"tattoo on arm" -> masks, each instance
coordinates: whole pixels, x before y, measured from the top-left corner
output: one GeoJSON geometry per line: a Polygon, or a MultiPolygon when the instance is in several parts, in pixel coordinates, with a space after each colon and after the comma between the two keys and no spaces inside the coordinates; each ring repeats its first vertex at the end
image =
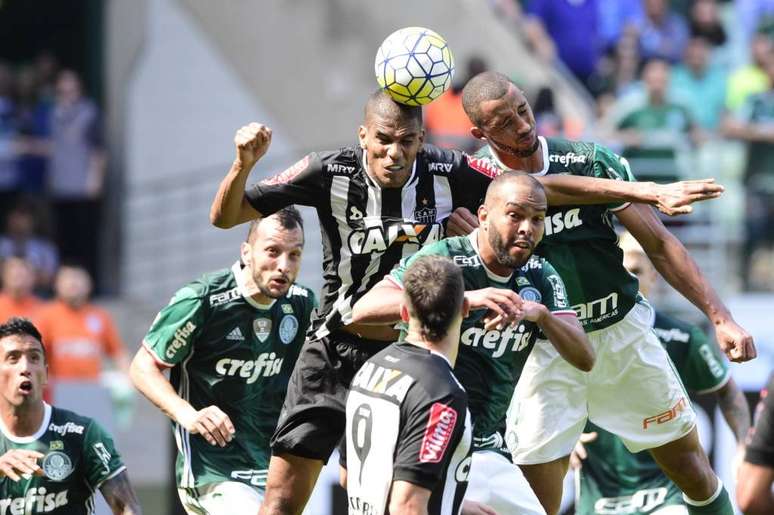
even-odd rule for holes
{"type": "Polygon", "coordinates": [[[116,476],[104,482],[100,488],[103,496],[110,507],[114,515],[142,515],[142,511],[136,495],[130,483],[127,471],[125,470],[116,476]]]}
{"type": "Polygon", "coordinates": [[[748,404],[744,395],[731,378],[728,383],[717,392],[717,399],[721,410],[726,421],[734,433],[737,443],[741,444],[744,440],[749,429],[751,416],[748,404]]]}

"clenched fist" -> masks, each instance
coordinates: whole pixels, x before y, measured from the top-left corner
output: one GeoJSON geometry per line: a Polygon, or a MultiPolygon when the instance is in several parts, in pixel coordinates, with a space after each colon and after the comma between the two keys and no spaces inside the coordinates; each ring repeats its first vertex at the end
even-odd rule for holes
{"type": "Polygon", "coordinates": [[[270,128],[264,125],[253,122],[239,129],[236,134],[234,139],[237,155],[237,159],[246,164],[252,165],[260,159],[267,151],[271,142],[272,132],[270,128]]]}

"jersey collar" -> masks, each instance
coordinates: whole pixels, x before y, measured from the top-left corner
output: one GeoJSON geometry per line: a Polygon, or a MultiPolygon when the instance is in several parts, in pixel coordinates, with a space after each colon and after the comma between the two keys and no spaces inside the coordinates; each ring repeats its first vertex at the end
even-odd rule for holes
{"type": "MultiPolygon", "coordinates": [[[[548,147],[546,139],[542,136],[538,136],[538,138],[543,156],[543,167],[540,171],[529,174],[540,176],[547,174],[549,167],[548,147]]],[[[507,166],[501,161],[494,148],[490,146],[492,157],[498,167],[507,171],[514,171],[507,166]]]]}
{"type": "Polygon", "coordinates": [[[247,303],[257,309],[264,310],[270,309],[276,301],[276,299],[272,299],[270,303],[266,304],[262,304],[256,301],[252,296],[245,276],[246,270],[239,261],[234,263],[231,269],[236,281],[239,293],[240,293],[247,303]]]}
{"type": "Polygon", "coordinates": [[[479,233],[479,229],[477,228],[467,236],[480,261],[488,277],[492,280],[499,283],[506,283],[510,280],[514,273],[512,273],[507,276],[502,276],[491,271],[485,264],[481,257],[480,252],[478,246],[477,238],[479,233]]]}
{"type": "Polygon", "coordinates": [[[23,444],[31,443],[39,439],[46,431],[50,422],[52,411],[52,407],[48,404],[44,402],[44,416],[41,425],[33,435],[22,437],[15,436],[7,429],[1,418],[0,421],[0,431],[2,432],[3,436],[14,443],[23,444]]]}

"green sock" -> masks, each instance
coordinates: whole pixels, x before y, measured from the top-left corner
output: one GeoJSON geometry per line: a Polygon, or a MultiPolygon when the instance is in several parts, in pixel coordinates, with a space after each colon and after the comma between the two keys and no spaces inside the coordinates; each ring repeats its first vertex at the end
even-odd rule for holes
{"type": "Polygon", "coordinates": [[[689,515],[734,515],[734,510],[728,492],[718,478],[718,486],[715,493],[709,499],[702,501],[694,501],[683,494],[683,498],[686,504],[689,515]]]}

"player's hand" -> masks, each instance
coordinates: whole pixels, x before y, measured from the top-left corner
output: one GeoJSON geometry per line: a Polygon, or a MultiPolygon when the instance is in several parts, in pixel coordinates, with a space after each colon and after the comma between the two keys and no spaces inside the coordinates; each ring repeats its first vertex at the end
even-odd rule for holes
{"type": "Polygon", "coordinates": [[[447,222],[446,233],[446,237],[457,236],[466,236],[479,226],[478,218],[467,209],[463,207],[461,207],[454,210],[449,217],[447,222]]]}
{"type": "Polygon", "coordinates": [[[44,458],[44,454],[35,451],[23,449],[11,449],[0,457],[0,476],[9,478],[17,483],[22,477],[35,475],[42,476],[44,472],[37,463],[37,460],[44,458]]]}
{"type": "Polygon", "coordinates": [[[251,165],[258,161],[267,151],[271,142],[272,130],[267,126],[253,122],[239,129],[236,134],[234,140],[237,153],[237,159],[244,163],[251,165]]]}
{"type": "Polygon", "coordinates": [[[210,445],[218,445],[224,448],[233,438],[235,429],[229,417],[216,406],[213,405],[191,413],[178,421],[192,434],[200,434],[210,445]]]}
{"type": "Polygon", "coordinates": [[[582,466],[582,460],[584,460],[588,457],[588,453],[585,448],[585,444],[594,441],[598,436],[598,432],[592,432],[590,433],[582,433],[571,454],[569,459],[570,467],[574,470],[579,470],[582,466]]]}
{"type": "Polygon", "coordinates": [[[488,313],[484,316],[485,327],[487,330],[496,329],[501,329],[507,325],[515,323],[523,318],[522,305],[524,301],[520,296],[511,290],[489,287],[484,289],[465,291],[465,298],[469,301],[470,310],[487,309],[488,313]]]}
{"type": "Polygon", "coordinates": [[[744,329],[731,319],[729,319],[719,324],[715,325],[716,338],[720,347],[732,362],[743,362],[751,360],[757,356],[757,352],[755,346],[752,336],[744,329]]]}
{"type": "Polygon", "coordinates": [[[546,316],[550,313],[545,305],[532,301],[528,301],[524,300],[522,304],[523,319],[536,323],[541,321],[542,318],[546,316]]]}
{"type": "Polygon", "coordinates": [[[460,511],[460,515],[498,515],[498,513],[492,508],[484,504],[473,501],[468,500],[464,500],[460,511]]]}
{"type": "Polygon", "coordinates": [[[667,215],[672,216],[690,213],[693,209],[691,203],[713,199],[720,197],[724,191],[724,187],[720,184],[716,184],[714,179],[704,179],[681,181],[668,184],[655,184],[655,206],[658,210],[667,215]]]}

